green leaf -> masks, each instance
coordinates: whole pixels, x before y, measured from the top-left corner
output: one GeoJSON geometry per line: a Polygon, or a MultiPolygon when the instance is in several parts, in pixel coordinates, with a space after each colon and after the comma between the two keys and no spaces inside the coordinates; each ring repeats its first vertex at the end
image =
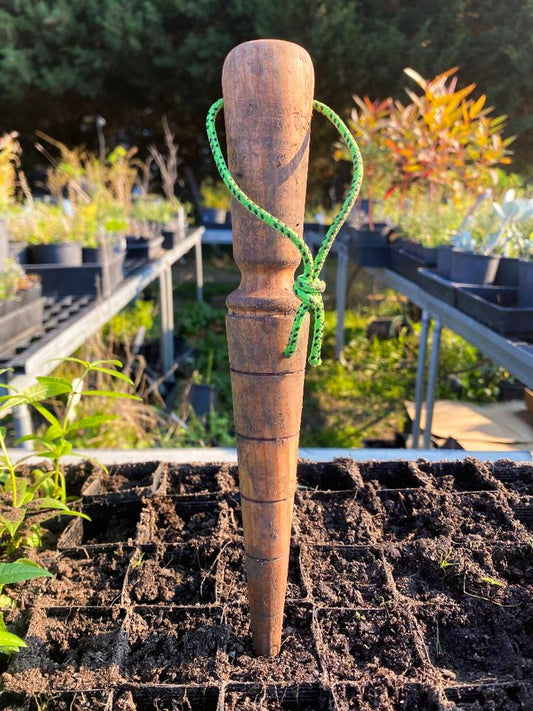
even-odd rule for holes
{"type": "Polygon", "coordinates": [[[51,573],[37,564],[25,559],[21,559],[11,563],[0,563],[0,585],[12,584],[41,577],[53,577],[51,573]]]}
{"type": "Polygon", "coordinates": [[[61,428],[61,424],[57,418],[46,408],[39,403],[34,403],[33,406],[51,425],[55,425],[59,428],[61,428]]]}
{"type": "Polygon", "coordinates": [[[54,361],[66,362],[70,362],[75,363],[81,365],[86,369],[90,367],[90,362],[86,361],[73,357],[64,357],[60,358],[52,359],[54,361]]]}
{"type": "Polygon", "coordinates": [[[19,438],[15,441],[15,446],[18,446],[20,443],[30,441],[40,440],[42,438],[38,435],[34,434],[28,434],[30,435],[25,435],[19,438]]]}
{"type": "MultiPolygon", "coordinates": [[[[5,530],[9,533],[9,536],[13,539],[18,529],[23,522],[26,514],[26,509],[20,509],[20,514],[19,518],[15,519],[6,518],[4,515],[0,514],[0,522],[3,526],[5,530]]],[[[13,508],[12,511],[16,511],[13,508]]]]}
{"type": "Polygon", "coordinates": [[[135,395],[120,392],[106,391],[93,390],[91,391],[83,391],[80,395],[91,396],[99,396],[111,398],[118,398],[129,399],[138,401],[142,401],[142,398],[135,395]]]}
{"type": "Polygon", "coordinates": [[[15,601],[8,595],[2,594],[0,594],[0,608],[3,609],[13,609],[17,606],[16,605],[15,601]]]}
{"type": "Polygon", "coordinates": [[[68,433],[79,430],[89,428],[97,427],[107,422],[119,419],[119,417],[115,415],[95,415],[86,417],[74,422],[69,425],[67,431],[68,433]]]}
{"type": "Polygon", "coordinates": [[[67,392],[71,389],[71,385],[70,381],[62,377],[56,376],[36,376],[36,380],[40,383],[55,385],[55,384],[63,386],[69,389],[65,392],[67,392]]]}
{"type": "Polygon", "coordinates": [[[11,654],[18,651],[22,648],[27,646],[25,642],[21,638],[14,634],[6,631],[0,631],[0,653],[7,654],[11,654]]]}
{"type": "Polygon", "coordinates": [[[71,453],[72,445],[67,439],[62,439],[54,441],[50,441],[40,438],[39,443],[45,448],[42,450],[34,452],[36,456],[42,456],[48,459],[56,460],[71,453]]]}
{"type": "Polygon", "coordinates": [[[115,378],[122,380],[128,384],[133,385],[133,381],[126,375],[122,372],[103,367],[99,366],[96,366],[91,368],[92,371],[96,371],[102,373],[107,374],[115,378]]]}
{"type": "Polygon", "coordinates": [[[108,365],[113,365],[117,367],[122,368],[123,364],[120,360],[116,359],[101,359],[88,364],[91,369],[93,369],[96,367],[108,365]]]}
{"type": "Polygon", "coordinates": [[[90,517],[86,514],[70,509],[67,505],[52,497],[43,497],[34,501],[35,505],[40,509],[51,509],[60,511],[65,514],[90,520],[90,517]]]}
{"type": "Polygon", "coordinates": [[[67,385],[61,382],[38,382],[16,394],[12,394],[0,396],[0,404],[10,408],[26,404],[35,404],[53,397],[70,392],[71,388],[70,384],[67,385]]]}
{"type": "Polygon", "coordinates": [[[54,423],[49,426],[43,434],[42,439],[48,442],[52,442],[57,439],[63,437],[64,433],[63,429],[59,423],[54,423]]]}

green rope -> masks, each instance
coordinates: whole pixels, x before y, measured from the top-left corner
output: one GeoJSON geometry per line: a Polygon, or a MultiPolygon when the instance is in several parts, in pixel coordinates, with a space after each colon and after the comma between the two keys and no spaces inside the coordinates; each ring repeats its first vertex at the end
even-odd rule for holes
{"type": "Polygon", "coordinates": [[[216,130],[216,118],[223,106],[223,99],[219,99],[211,106],[206,119],[207,135],[216,165],[223,181],[234,198],[250,212],[269,226],[290,239],[301,255],[304,270],[294,281],[294,292],[301,302],[295,317],[284,355],[289,358],[294,354],[306,312],[312,311],[314,315],[314,326],[309,359],[309,363],[314,366],[320,365],[321,361],[320,355],[324,328],[324,307],[322,295],[326,285],[319,277],[333,242],[356,200],[362,181],[363,169],[360,151],[352,135],[340,117],[323,103],[315,100],[313,104],[314,109],[321,113],[336,127],[349,150],[353,165],[353,175],[350,187],[339,212],[329,228],[314,260],[309,248],[302,238],[292,229],[251,200],[239,187],[231,175],[222,153],[216,130]]]}

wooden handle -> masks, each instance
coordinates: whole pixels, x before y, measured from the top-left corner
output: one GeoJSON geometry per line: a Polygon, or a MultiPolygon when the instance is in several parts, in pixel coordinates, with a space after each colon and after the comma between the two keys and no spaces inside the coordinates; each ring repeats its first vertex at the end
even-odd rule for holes
{"type": "MultiPolygon", "coordinates": [[[[227,329],[237,443],[252,635],[256,654],[270,656],[279,652],[286,589],[308,332],[308,318],[305,323],[296,353],[289,359],[283,356],[299,301],[293,293],[294,273],[300,262],[299,253],[287,238],[266,225],[233,200],[232,213],[234,257],[241,271],[241,284],[227,299],[227,329]]],[[[231,51],[224,64],[222,79],[229,169],[238,184],[252,200],[299,233],[303,232],[311,117],[313,108],[314,70],[308,53],[297,45],[279,40],[259,40],[242,44],[231,51]]]]}

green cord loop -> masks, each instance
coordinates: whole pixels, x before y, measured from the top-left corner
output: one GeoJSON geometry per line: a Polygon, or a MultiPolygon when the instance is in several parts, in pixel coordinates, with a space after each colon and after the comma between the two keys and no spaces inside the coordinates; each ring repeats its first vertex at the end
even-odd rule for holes
{"type": "Polygon", "coordinates": [[[337,129],[349,150],[353,166],[353,175],[349,190],[338,213],[328,230],[314,260],[310,249],[301,237],[292,229],[251,200],[239,187],[231,175],[222,153],[216,130],[216,118],[223,106],[223,99],[219,99],[210,107],[206,121],[207,135],[216,166],[224,183],[233,197],[251,213],[271,227],[288,238],[298,250],[302,259],[303,271],[294,281],[294,293],[302,303],[296,313],[285,351],[285,357],[290,357],[295,353],[305,314],[312,311],[314,315],[314,324],[309,359],[309,363],[314,366],[320,365],[321,361],[320,355],[324,328],[324,307],[322,295],[326,285],[319,277],[333,242],[355,202],[362,182],[363,170],[361,154],[353,136],[339,116],[323,103],[314,100],[313,108],[326,117],[337,129]]]}

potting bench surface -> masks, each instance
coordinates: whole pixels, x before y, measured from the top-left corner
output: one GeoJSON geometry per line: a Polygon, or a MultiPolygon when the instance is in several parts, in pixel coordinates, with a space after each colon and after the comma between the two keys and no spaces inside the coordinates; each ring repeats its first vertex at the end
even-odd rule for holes
{"type": "MultiPolygon", "coordinates": [[[[393,462],[399,460],[415,462],[420,459],[428,461],[445,462],[457,462],[473,456],[481,461],[492,462],[504,459],[517,462],[533,460],[531,451],[525,450],[499,451],[469,451],[453,449],[414,450],[394,449],[300,448],[298,452],[299,460],[324,463],[332,462],[336,459],[347,459],[355,462],[386,461],[393,462]]],[[[181,463],[199,462],[206,463],[219,462],[237,464],[237,451],[235,447],[205,447],[203,448],[190,448],[168,449],[156,448],[139,450],[97,449],[77,450],[80,456],[90,458],[96,455],[99,462],[106,465],[159,461],[181,463]]],[[[14,462],[29,454],[19,449],[9,449],[9,454],[14,462]]],[[[74,463],[79,461],[79,457],[66,457],[64,463],[74,463]]]]}

